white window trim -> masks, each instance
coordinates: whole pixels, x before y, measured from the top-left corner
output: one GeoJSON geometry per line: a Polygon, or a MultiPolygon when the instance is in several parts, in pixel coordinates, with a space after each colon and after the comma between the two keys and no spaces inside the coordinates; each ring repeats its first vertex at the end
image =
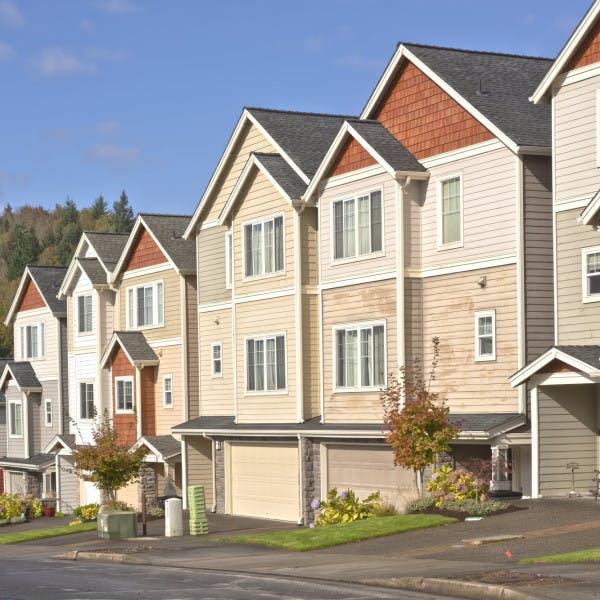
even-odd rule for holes
{"type": "Polygon", "coordinates": [[[52,427],[53,425],[53,409],[52,400],[46,398],[44,401],[44,425],[47,427],[52,427]],[[47,420],[48,414],[50,415],[50,422],[47,420]],[[50,407],[50,412],[48,413],[48,404],[50,407]]]}
{"type": "Polygon", "coordinates": [[[94,421],[94,416],[90,417],[83,417],[81,409],[81,384],[92,385],[93,394],[94,400],[94,411],[96,411],[96,391],[95,386],[93,380],[80,380],[77,382],[78,394],[78,412],[80,420],[85,422],[89,422],[94,421]]]}
{"type": "Polygon", "coordinates": [[[233,281],[233,236],[233,232],[230,230],[225,233],[225,259],[226,263],[225,276],[225,285],[226,289],[232,289],[233,281]]]}
{"type": "Polygon", "coordinates": [[[8,416],[7,414],[8,422],[8,426],[9,438],[14,439],[24,439],[25,423],[24,417],[23,402],[20,400],[9,400],[8,405],[8,416]],[[12,427],[11,406],[13,405],[19,405],[21,408],[21,424],[22,430],[21,434],[17,434],[13,433],[12,427]]]}
{"type": "MultiPolygon", "coordinates": [[[[384,189],[383,186],[370,188],[353,194],[348,194],[337,196],[331,199],[329,204],[330,218],[330,266],[364,261],[386,256],[385,215],[384,189]],[[352,199],[356,200],[360,197],[371,194],[378,191],[381,193],[381,208],[382,248],[381,250],[360,255],[357,253],[354,257],[335,258],[335,232],[334,203],[352,199]]],[[[358,227],[355,227],[355,247],[358,248],[358,227]]],[[[359,221],[356,217],[356,225],[359,221]]]]}
{"type": "Polygon", "coordinates": [[[464,205],[463,174],[461,171],[440,176],[437,181],[436,191],[437,197],[437,250],[449,250],[464,247],[464,205]],[[447,181],[455,178],[459,178],[460,208],[460,238],[457,242],[443,243],[442,200],[442,184],[447,181]]]}
{"type": "Polygon", "coordinates": [[[119,376],[114,378],[114,388],[115,402],[114,406],[116,414],[133,414],[135,411],[135,389],[134,380],[133,376],[119,376]],[[118,381],[128,382],[126,381],[131,382],[132,388],[132,409],[119,409],[118,406],[119,397],[118,396],[118,381]]]}
{"type": "Polygon", "coordinates": [[[45,321],[37,321],[39,322],[25,323],[19,326],[19,342],[20,346],[19,353],[22,360],[32,362],[45,359],[46,342],[45,337],[45,321]],[[37,337],[38,351],[38,355],[34,357],[32,356],[27,356],[26,350],[27,342],[26,343],[27,338],[26,331],[27,327],[37,327],[38,329],[37,337]]]}
{"type": "MultiPolygon", "coordinates": [[[[217,341],[212,343],[210,352],[211,368],[211,378],[223,378],[223,346],[221,341],[217,341]],[[214,356],[213,352],[215,347],[220,347],[220,357],[221,369],[219,373],[216,373],[214,367],[214,356]]],[[[245,346],[244,349],[245,352],[245,346]]]]}
{"type": "Polygon", "coordinates": [[[94,334],[94,298],[92,292],[88,291],[74,296],[74,309],[73,311],[76,316],[75,323],[75,335],[78,337],[82,337],[89,336],[94,334]],[[90,331],[80,331],[79,324],[80,326],[79,302],[79,298],[88,296],[92,298],[91,305],[92,316],[91,319],[92,323],[90,331]]]}
{"type": "MultiPolygon", "coordinates": [[[[242,257],[242,281],[251,281],[261,279],[284,276],[286,273],[286,223],[285,214],[281,212],[262,217],[245,221],[241,223],[242,257]],[[246,276],[245,235],[245,226],[272,221],[279,217],[282,217],[282,245],[283,253],[282,257],[283,263],[283,267],[281,270],[268,273],[264,273],[264,267],[265,255],[264,251],[262,252],[263,274],[246,276]]],[[[264,235],[263,237],[263,251],[264,249],[264,235]]]]}
{"type": "Polygon", "coordinates": [[[287,335],[284,331],[274,333],[258,334],[245,336],[243,341],[244,369],[244,396],[282,396],[288,394],[288,360],[287,335]],[[247,373],[247,340],[265,340],[268,338],[276,338],[283,335],[284,340],[285,378],[286,383],[284,388],[273,390],[248,390],[247,373]]]}
{"type": "Polygon", "coordinates": [[[163,395],[163,408],[168,409],[174,409],[174,395],[173,382],[173,378],[172,374],[167,374],[162,377],[163,383],[162,389],[163,395]],[[166,380],[170,380],[171,386],[170,392],[171,394],[171,402],[169,405],[166,401],[166,380]]]}
{"type": "MultiPolygon", "coordinates": [[[[333,326],[331,332],[332,338],[332,356],[333,366],[332,370],[333,376],[332,388],[335,393],[350,393],[379,392],[387,386],[388,376],[387,327],[387,323],[384,318],[383,320],[344,323],[333,326]],[[384,330],[384,385],[345,387],[341,387],[337,385],[338,377],[338,368],[336,338],[336,332],[340,330],[357,329],[377,326],[383,326],[384,330]]],[[[359,380],[360,378],[360,357],[359,355],[358,367],[359,369],[359,380]]]]}
{"type": "MultiPolygon", "coordinates": [[[[160,328],[165,326],[165,285],[163,279],[160,279],[129,286],[125,288],[125,311],[126,329],[131,331],[142,330],[146,330],[160,328]],[[137,296],[136,290],[140,288],[150,287],[151,285],[153,289],[153,320],[156,319],[156,323],[149,325],[137,325],[133,326],[130,322],[130,311],[129,290],[134,290],[133,295],[135,299],[137,296]],[[163,296],[163,317],[161,322],[158,321],[158,306],[156,289],[158,284],[162,284],[163,296]]],[[[134,318],[137,319],[137,300],[134,299],[135,310],[134,311],[134,318]]]]}
{"type": "Polygon", "coordinates": [[[587,276],[587,257],[589,254],[600,253],[600,246],[593,246],[593,247],[582,248],[581,273],[581,278],[582,300],[583,303],[591,303],[600,301],[600,294],[588,295],[587,276]]]}
{"type": "Polygon", "coordinates": [[[475,311],[474,316],[474,354],[476,362],[487,362],[496,360],[496,313],[495,309],[475,311]],[[478,319],[484,317],[489,317],[490,315],[492,319],[492,354],[488,355],[479,355],[479,340],[478,319]]]}

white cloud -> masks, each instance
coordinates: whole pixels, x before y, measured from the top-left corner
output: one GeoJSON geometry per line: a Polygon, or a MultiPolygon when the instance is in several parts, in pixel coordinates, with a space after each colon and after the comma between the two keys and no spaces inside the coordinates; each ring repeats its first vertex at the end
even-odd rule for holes
{"type": "Polygon", "coordinates": [[[47,48],[42,50],[39,57],[34,62],[35,67],[44,75],[49,77],[87,72],[93,72],[95,69],[93,65],[84,61],[73,54],[68,53],[58,48],[47,48]]]}
{"type": "Polygon", "coordinates": [[[101,134],[109,136],[114,135],[119,132],[120,126],[117,120],[108,119],[98,122],[96,125],[96,131],[101,134]]]}
{"type": "Polygon", "coordinates": [[[92,147],[88,152],[86,156],[89,160],[110,162],[115,163],[128,163],[136,161],[139,157],[139,152],[137,148],[119,146],[108,144],[100,144],[92,147]]]}
{"type": "Polygon", "coordinates": [[[21,27],[26,22],[22,14],[14,3],[10,0],[0,0],[0,22],[11,27],[21,27]]]}
{"type": "Polygon", "coordinates": [[[15,55],[15,51],[13,47],[6,43],[0,42],[0,62],[7,62],[12,59],[15,55]]]}
{"type": "Polygon", "coordinates": [[[139,6],[130,0],[103,0],[97,4],[104,12],[115,15],[123,15],[132,13],[141,10],[139,6]]]}

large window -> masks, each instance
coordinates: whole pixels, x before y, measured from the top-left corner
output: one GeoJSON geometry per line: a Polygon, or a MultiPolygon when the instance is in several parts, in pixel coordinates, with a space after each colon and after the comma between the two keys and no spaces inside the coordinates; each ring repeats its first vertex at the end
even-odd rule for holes
{"type": "Polygon", "coordinates": [[[10,424],[10,428],[9,435],[15,437],[23,437],[23,408],[21,402],[9,402],[10,424]]]}
{"type": "Polygon", "coordinates": [[[78,333],[88,333],[92,331],[92,306],[93,300],[91,294],[87,295],[82,295],[77,298],[78,304],[78,333]]]}
{"type": "Polygon", "coordinates": [[[600,247],[583,249],[582,254],[582,261],[583,273],[582,271],[583,286],[582,293],[584,301],[589,301],[600,300],[600,247]]]}
{"type": "Polygon", "coordinates": [[[246,391],[273,391],[286,389],[285,339],[285,335],[276,335],[274,336],[258,337],[246,339],[246,391]]]}
{"type": "Polygon", "coordinates": [[[222,377],[222,342],[216,342],[211,345],[211,361],[212,365],[211,370],[212,377],[222,377]]]}
{"type": "Polygon", "coordinates": [[[45,326],[43,322],[35,325],[32,325],[20,327],[20,334],[21,358],[24,359],[39,358],[45,356],[45,326]]]}
{"type": "Polygon", "coordinates": [[[127,304],[127,324],[128,328],[138,328],[162,325],[164,321],[163,282],[155,282],[150,284],[127,288],[126,302],[127,304]]]}
{"type": "Polygon", "coordinates": [[[383,247],[382,234],[382,206],[381,191],[373,191],[363,195],[333,202],[334,255],[334,260],[366,255],[382,251],[383,247]]]}
{"type": "Polygon", "coordinates": [[[379,388],[386,385],[385,332],[385,327],[383,323],[338,327],[334,329],[336,374],[335,379],[336,388],[349,388],[353,389],[368,388],[379,388]]]}
{"type": "Polygon", "coordinates": [[[128,413],[133,412],[134,403],[133,398],[133,377],[120,377],[115,379],[116,407],[116,413],[128,413]]]}
{"type": "Polygon", "coordinates": [[[50,427],[52,426],[53,421],[52,400],[50,399],[45,399],[45,426],[50,427]]]}
{"type": "Polygon", "coordinates": [[[94,387],[92,382],[80,382],[79,386],[80,404],[80,419],[93,419],[95,416],[94,393],[94,387]]]}
{"type": "Polygon", "coordinates": [[[166,408],[173,408],[173,382],[172,375],[165,375],[163,378],[163,406],[166,408]]]}
{"type": "Polygon", "coordinates": [[[496,356],[495,323],[495,311],[490,310],[488,311],[479,311],[475,313],[475,359],[478,361],[495,360],[496,356]]]}
{"type": "Polygon", "coordinates": [[[284,271],[283,224],[283,216],[278,216],[243,225],[244,236],[244,269],[245,277],[257,276],[284,271]]]}
{"type": "Polygon", "coordinates": [[[440,246],[449,247],[456,247],[462,245],[462,223],[463,219],[462,214],[463,209],[462,204],[462,180],[460,175],[456,175],[439,181],[439,208],[438,241],[440,246]]]}

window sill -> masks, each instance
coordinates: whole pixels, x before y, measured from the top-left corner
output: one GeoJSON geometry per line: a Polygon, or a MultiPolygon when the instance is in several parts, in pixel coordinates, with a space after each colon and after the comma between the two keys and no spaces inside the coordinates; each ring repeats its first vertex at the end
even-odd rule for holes
{"type": "Polygon", "coordinates": [[[284,270],[277,271],[270,273],[256,275],[246,276],[242,277],[242,282],[250,282],[259,281],[265,279],[270,279],[276,277],[285,276],[286,274],[285,268],[284,270]]]}
{"type": "Polygon", "coordinates": [[[9,434],[9,439],[23,439],[24,437],[24,435],[22,434],[9,434]]]}
{"type": "Polygon", "coordinates": [[[169,405],[164,405],[163,403],[163,409],[171,410],[175,407],[174,406],[173,404],[169,405]]]}
{"type": "Polygon", "coordinates": [[[482,357],[475,357],[475,361],[476,363],[483,362],[494,362],[496,361],[496,357],[494,354],[493,356],[486,357],[488,356],[482,357]]]}
{"type": "Polygon", "coordinates": [[[595,294],[597,295],[590,295],[588,296],[586,295],[582,297],[582,303],[587,304],[587,303],[591,303],[600,302],[600,294],[595,294]]]}
{"type": "Polygon", "coordinates": [[[334,394],[363,393],[375,393],[380,394],[385,388],[382,386],[378,387],[358,387],[338,388],[334,388],[333,391],[334,394]]]}
{"type": "Polygon", "coordinates": [[[367,260],[371,260],[385,257],[386,255],[385,251],[379,251],[371,253],[352,257],[340,258],[337,259],[335,257],[331,262],[331,266],[335,266],[339,265],[350,264],[367,260]]]}
{"type": "Polygon", "coordinates": [[[260,390],[256,391],[250,390],[245,390],[244,395],[248,397],[257,396],[283,396],[288,395],[287,388],[283,390],[260,390]]]}
{"type": "Polygon", "coordinates": [[[92,330],[88,331],[86,331],[80,332],[82,331],[77,331],[75,336],[76,338],[85,337],[89,337],[93,336],[95,332],[92,330]]]}
{"type": "Polygon", "coordinates": [[[140,326],[133,327],[129,326],[125,329],[128,331],[142,331],[154,329],[164,328],[165,326],[164,321],[163,323],[157,324],[156,325],[140,326]]]}
{"type": "Polygon", "coordinates": [[[115,414],[120,415],[134,415],[135,413],[136,412],[132,409],[128,410],[117,410],[119,409],[115,410],[115,414]]]}
{"type": "Polygon", "coordinates": [[[460,241],[449,243],[444,244],[442,243],[438,243],[437,248],[438,251],[442,251],[456,249],[465,247],[464,246],[464,242],[465,241],[461,240],[460,241]]]}

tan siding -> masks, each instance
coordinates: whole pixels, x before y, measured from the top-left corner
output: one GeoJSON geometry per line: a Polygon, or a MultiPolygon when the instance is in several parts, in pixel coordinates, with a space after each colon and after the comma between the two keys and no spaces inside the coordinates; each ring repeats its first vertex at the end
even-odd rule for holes
{"type": "Polygon", "coordinates": [[[236,329],[237,373],[237,416],[239,422],[295,422],[297,418],[296,387],[295,376],[296,357],[294,317],[294,296],[285,297],[239,304],[236,309],[237,322],[236,329]],[[286,334],[287,390],[282,392],[258,393],[245,391],[245,338],[282,333],[286,334]]]}
{"type": "Polygon", "coordinates": [[[155,389],[154,393],[156,428],[156,435],[164,435],[170,433],[170,428],[182,422],[183,406],[184,399],[183,394],[183,379],[182,356],[182,347],[178,343],[177,345],[154,349],[160,357],[160,365],[155,369],[154,378],[154,385],[155,389]],[[164,408],[163,403],[163,377],[166,375],[172,375],[173,381],[173,408],[164,408]]]}
{"type": "Polygon", "coordinates": [[[319,295],[310,295],[304,294],[302,298],[303,308],[303,359],[302,363],[303,371],[304,401],[304,420],[320,415],[320,399],[319,392],[320,370],[319,331],[319,295]]]}
{"type": "Polygon", "coordinates": [[[67,322],[69,325],[67,328],[67,348],[69,352],[72,352],[74,348],[74,324],[73,301],[73,297],[68,295],[66,299],[67,313],[67,322]]]}
{"type": "Polygon", "coordinates": [[[197,237],[198,292],[198,298],[199,304],[213,304],[231,299],[231,290],[226,288],[226,265],[225,234],[228,228],[217,226],[200,231],[197,237]]]}
{"type": "Polygon", "coordinates": [[[125,329],[126,323],[126,298],[127,288],[158,281],[163,281],[164,313],[164,325],[158,327],[140,328],[149,342],[164,339],[169,339],[181,336],[181,304],[180,277],[174,270],[170,269],[159,272],[136,277],[120,281],[119,286],[119,307],[121,328],[125,329]]]}
{"type": "Polygon", "coordinates": [[[185,436],[184,439],[186,446],[187,468],[187,485],[204,485],[205,493],[206,510],[210,510],[214,502],[212,459],[212,442],[204,438],[195,436],[185,436]]]}
{"type": "Polygon", "coordinates": [[[239,200],[232,222],[234,255],[235,290],[236,296],[269,291],[273,289],[290,287],[294,286],[294,241],[293,230],[294,224],[293,209],[261,172],[255,172],[254,176],[249,178],[245,192],[239,200]],[[265,276],[258,276],[244,279],[244,244],[243,227],[246,222],[283,213],[284,241],[284,272],[265,276]]]}
{"type": "Polygon", "coordinates": [[[554,315],[553,274],[551,162],[549,157],[527,157],[524,161],[524,250],[525,288],[526,362],[529,362],[547,350],[554,342],[554,315]]]}
{"type": "Polygon", "coordinates": [[[517,400],[517,391],[511,388],[507,378],[517,370],[517,310],[516,269],[513,265],[423,279],[423,322],[424,364],[429,365],[431,361],[431,338],[437,336],[440,340],[440,350],[439,365],[432,389],[448,400],[448,405],[455,412],[516,412],[518,407],[517,400]],[[475,337],[474,311],[494,309],[496,317],[496,361],[476,362],[474,357],[475,337]],[[479,277],[486,275],[487,286],[481,289],[478,284],[479,277]]]}
{"type": "Polygon", "coordinates": [[[302,285],[317,285],[319,281],[318,266],[318,209],[309,207],[300,215],[300,226],[301,230],[300,234],[302,257],[301,255],[302,273],[302,285]]]}
{"type": "Polygon", "coordinates": [[[60,359],[59,339],[58,335],[59,327],[59,321],[47,310],[36,315],[28,312],[21,312],[17,313],[14,324],[14,356],[19,360],[28,360],[31,364],[38,378],[41,379],[58,378],[58,374],[60,359]],[[29,325],[36,325],[43,322],[45,331],[45,356],[36,359],[32,359],[21,358],[21,352],[20,327],[25,327],[29,325]]]}
{"type": "Polygon", "coordinates": [[[425,193],[427,188],[427,182],[423,182],[415,181],[408,186],[404,193],[404,235],[405,237],[404,248],[405,255],[404,259],[405,267],[416,269],[421,267],[422,259],[421,252],[421,245],[422,213],[425,193]]]}
{"type": "Polygon", "coordinates": [[[554,136],[556,198],[558,202],[583,195],[593,195],[600,186],[600,171],[597,167],[596,136],[596,94],[600,86],[600,75],[561,87],[554,100],[555,125],[554,136]]]}
{"type": "Polygon", "coordinates": [[[187,344],[187,351],[184,359],[187,365],[188,409],[188,414],[190,419],[199,416],[199,366],[198,343],[199,338],[198,325],[196,278],[195,276],[185,276],[186,302],[187,344]]]}
{"type": "Polygon", "coordinates": [[[583,495],[589,495],[592,472],[598,468],[597,429],[597,399],[594,385],[570,385],[568,386],[544,386],[539,392],[539,491],[541,495],[556,495],[565,496],[571,488],[571,471],[566,469],[566,463],[577,462],[580,468],[575,471],[575,489],[583,495]]]}
{"type": "Polygon", "coordinates": [[[408,368],[414,365],[414,361],[422,358],[423,354],[423,310],[422,306],[423,302],[423,280],[414,278],[405,278],[405,363],[408,368]]]}
{"type": "Polygon", "coordinates": [[[117,495],[117,500],[124,502],[129,506],[137,509],[139,505],[139,487],[137,482],[134,482],[125,487],[118,490],[117,495]]]}
{"type": "Polygon", "coordinates": [[[577,209],[556,213],[556,241],[558,250],[557,263],[557,276],[558,344],[595,344],[600,343],[600,330],[590,325],[596,323],[600,318],[600,302],[582,303],[582,249],[600,245],[600,232],[594,231],[591,226],[585,226],[577,221],[582,210],[577,209]]]}
{"type": "Polygon", "coordinates": [[[368,392],[334,393],[335,360],[334,353],[333,327],[338,325],[360,323],[365,321],[386,320],[387,375],[396,374],[397,356],[396,306],[396,284],[395,280],[369,284],[364,284],[323,291],[323,330],[324,396],[324,421],[330,423],[335,422],[380,423],[382,419],[381,402],[378,391],[368,392]]]}
{"type": "Polygon", "coordinates": [[[232,334],[231,309],[224,309],[216,311],[208,312],[199,314],[199,327],[200,401],[200,415],[229,416],[234,415],[233,371],[232,356],[232,334]],[[211,343],[222,342],[222,353],[223,373],[222,377],[212,377],[211,343]]]}

